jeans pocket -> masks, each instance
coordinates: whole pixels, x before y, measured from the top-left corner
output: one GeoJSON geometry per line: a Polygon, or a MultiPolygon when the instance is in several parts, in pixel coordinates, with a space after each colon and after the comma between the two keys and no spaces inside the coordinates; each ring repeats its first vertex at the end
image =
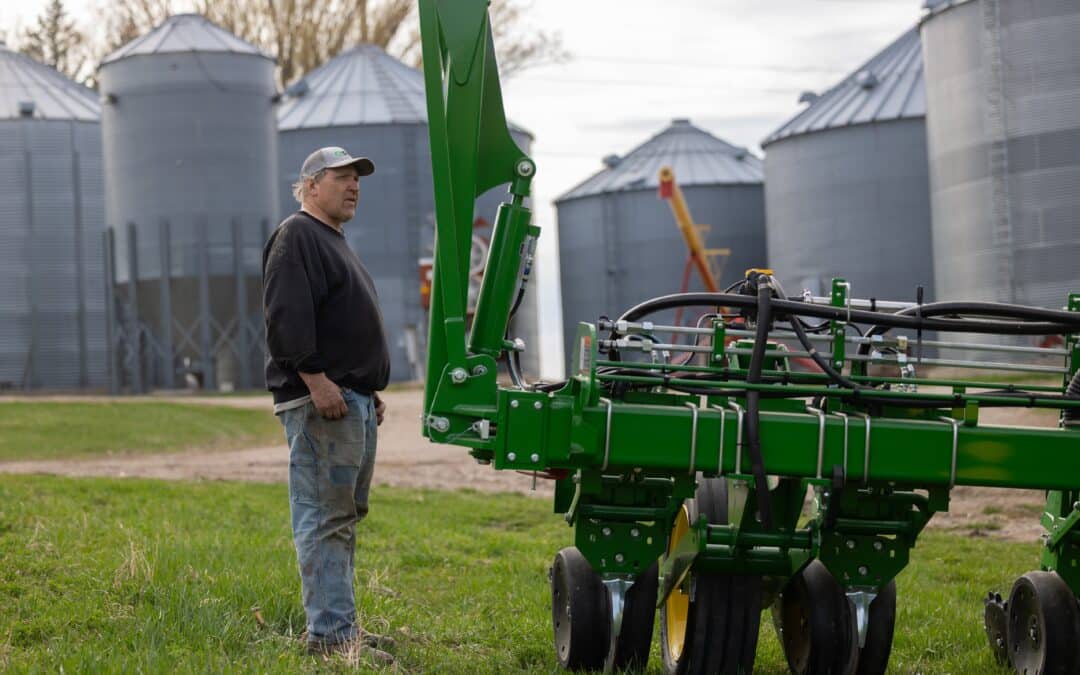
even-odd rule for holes
{"type": "Polygon", "coordinates": [[[301,408],[297,416],[301,420],[288,420],[286,427],[290,450],[289,467],[289,479],[290,501],[311,504],[317,503],[319,498],[319,467],[318,448],[308,431],[304,422],[306,416],[301,408]]]}

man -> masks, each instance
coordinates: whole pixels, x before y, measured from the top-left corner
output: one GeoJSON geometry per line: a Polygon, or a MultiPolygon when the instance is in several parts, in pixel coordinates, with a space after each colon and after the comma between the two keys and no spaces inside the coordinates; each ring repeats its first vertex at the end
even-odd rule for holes
{"type": "Polygon", "coordinates": [[[290,447],[289,487],[292,530],[300,569],[303,603],[307,619],[307,649],[317,653],[354,652],[365,646],[378,660],[393,661],[391,656],[375,648],[392,642],[367,632],[357,625],[353,585],[356,523],[367,515],[378,428],[386,411],[376,392],[385,388],[389,377],[388,347],[373,281],[344,236],[343,225],[355,215],[359,194],[359,178],[374,173],[374,163],[365,157],[354,158],[341,148],[329,147],[314,151],[304,162],[293,193],[302,208],[279,225],[266,244],[263,255],[264,309],[269,356],[266,366],[266,380],[290,447]]]}

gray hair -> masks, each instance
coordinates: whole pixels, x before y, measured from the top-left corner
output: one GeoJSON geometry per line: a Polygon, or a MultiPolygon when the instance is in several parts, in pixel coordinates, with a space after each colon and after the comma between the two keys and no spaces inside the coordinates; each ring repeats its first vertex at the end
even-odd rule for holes
{"type": "Polygon", "coordinates": [[[292,186],[292,192],[295,199],[298,203],[302,204],[307,194],[307,183],[309,180],[318,183],[326,173],[325,168],[316,172],[311,176],[305,177],[301,176],[292,186]]]}

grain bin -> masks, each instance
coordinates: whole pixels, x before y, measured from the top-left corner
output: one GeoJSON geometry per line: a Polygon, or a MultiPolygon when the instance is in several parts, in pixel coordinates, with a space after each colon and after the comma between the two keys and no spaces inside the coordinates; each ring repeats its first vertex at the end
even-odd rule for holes
{"type": "Polygon", "coordinates": [[[1064,0],[975,0],[930,2],[920,28],[926,67],[928,141],[936,284],[939,298],[992,300],[1052,307],[1064,306],[1068,293],[1080,289],[1080,120],[1080,3],[1064,0]]]}
{"type": "MultiPolygon", "coordinates": [[[[566,359],[572,354],[571,344],[579,321],[595,322],[601,314],[615,316],[634,304],[655,296],[679,291],[688,252],[667,204],[657,196],[659,169],[671,166],[696,221],[711,226],[704,242],[708,248],[731,248],[719,285],[723,287],[740,278],[747,268],[765,266],[765,235],[762,161],[744,148],[734,146],[681,119],[676,119],[665,129],[623,157],[608,156],[603,169],[557,199],[564,342],[566,359]]],[[[689,290],[699,290],[701,286],[693,276],[689,290]]]]}
{"type": "Polygon", "coordinates": [[[99,71],[105,168],[108,181],[106,212],[114,237],[111,270],[121,301],[115,326],[122,327],[129,346],[118,375],[129,387],[174,386],[182,374],[208,388],[231,385],[245,388],[262,385],[261,246],[277,217],[277,139],[274,116],[274,62],[256,48],[196,14],[174,15],[150,32],[121,47],[103,60],[99,71]]]}
{"type": "Polygon", "coordinates": [[[0,296],[0,389],[19,388],[69,389],[103,387],[106,371],[104,276],[102,272],[101,243],[104,221],[99,103],[94,92],[0,43],[0,287],[5,291],[0,296]]]}
{"type": "Polygon", "coordinates": [[[928,300],[933,290],[933,275],[923,72],[918,30],[913,27],[822,95],[807,93],[800,98],[810,104],[761,143],[765,151],[765,181],[768,259],[790,295],[806,289],[817,295],[828,294],[832,277],[843,277],[853,284],[852,291],[860,297],[915,300],[917,285],[923,285],[928,300]]]}

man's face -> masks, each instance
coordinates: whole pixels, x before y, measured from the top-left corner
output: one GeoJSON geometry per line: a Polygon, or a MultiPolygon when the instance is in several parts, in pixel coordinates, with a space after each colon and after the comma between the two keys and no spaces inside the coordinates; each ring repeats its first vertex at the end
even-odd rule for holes
{"type": "Polygon", "coordinates": [[[336,221],[339,225],[352,219],[355,214],[359,195],[359,174],[357,169],[353,166],[328,169],[322,179],[312,185],[310,192],[311,200],[328,216],[336,221]]]}

